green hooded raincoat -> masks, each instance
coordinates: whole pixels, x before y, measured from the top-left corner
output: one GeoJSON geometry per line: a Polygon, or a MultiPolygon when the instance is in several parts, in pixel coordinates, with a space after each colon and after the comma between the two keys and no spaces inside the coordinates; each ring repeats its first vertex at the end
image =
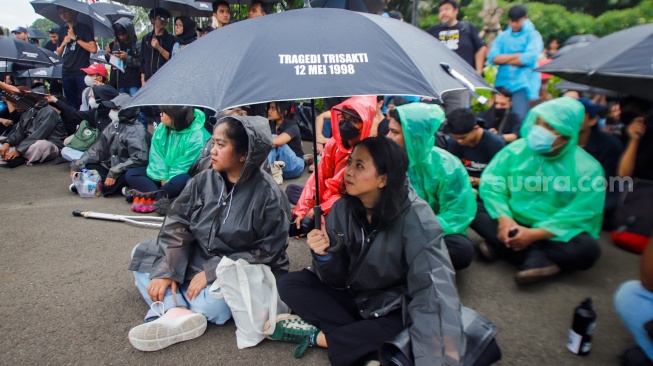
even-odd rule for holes
{"type": "Polygon", "coordinates": [[[419,196],[427,202],[436,215],[446,235],[453,234],[461,234],[466,235],[466,229],[472,221],[476,215],[477,205],[468,174],[462,163],[458,158],[446,151],[435,147],[435,134],[444,120],[445,116],[444,111],[437,105],[418,103],[412,103],[395,108],[400,116],[409,164],[408,173],[411,184],[419,196]]]}
{"type": "Polygon", "coordinates": [[[601,227],[605,193],[604,174],[601,165],[590,155],[577,145],[579,133],[584,115],[584,106],[574,98],[562,97],[541,104],[532,109],[527,116],[521,129],[522,138],[508,145],[495,156],[483,172],[479,191],[487,211],[492,218],[507,216],[526,226],[543,229],[553,234],[553,241],[568,242],[574,237],[584,232],[597,239],[601,227]],[[558,155],[550,157],[537,153],[529,147],[526,138],[538,116],[562,135],[570,138],[569,143],[563,147],[558,155]]]}

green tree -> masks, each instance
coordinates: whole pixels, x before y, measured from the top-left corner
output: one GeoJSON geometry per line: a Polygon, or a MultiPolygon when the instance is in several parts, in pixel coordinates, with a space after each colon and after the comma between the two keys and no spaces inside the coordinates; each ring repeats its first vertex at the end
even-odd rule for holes
{"type": "Polygon", "coordinates": [[[58,26],[57,24],[49,20],[44,18],[42,18],[35,20],[30,26],[31,28],[35,28],[45,32],[47,33],[52,27],[54,27],[58,26]]]}

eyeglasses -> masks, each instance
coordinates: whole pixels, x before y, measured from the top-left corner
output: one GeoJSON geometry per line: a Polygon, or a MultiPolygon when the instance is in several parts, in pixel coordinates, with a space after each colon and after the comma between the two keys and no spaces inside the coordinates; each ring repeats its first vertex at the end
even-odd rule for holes
{"type": "Polygon", "coordinates": [[[163,22],[168,22],[169,18],[157,16],[156,18],[155,16],[155,20],[157,19],[163,22]]]}

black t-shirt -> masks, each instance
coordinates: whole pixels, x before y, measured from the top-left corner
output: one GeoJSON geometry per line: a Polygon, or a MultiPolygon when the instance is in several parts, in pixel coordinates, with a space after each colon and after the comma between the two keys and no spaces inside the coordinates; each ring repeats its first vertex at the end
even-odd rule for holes
{"type": "Polygon", "coordinates": [[[447,148],[448,151],[460,159],[471,177],[479,178],[487,165],[497,153],[500,150],[504,147],[505,143],[501,137],[484,129],[482,137],[477,145],[473,147],[463,146],[459,145],[453,138],[450,138],[447,148]]]}
{"type": "Polygon", "coordinates": [[[277,130],[276,127],[276,122],[270,121],[271,134],[279,135],[284,132],[291,136],[291,140],[287,144],[295,154],[299,157],[303,157],[304,153],[302,149],[301,136],[300,130],[298,124],[294,121],[292,121],[285,119],[281,124],[277,130]]]}
{"type": "Polygon", "coordinates": [[[503,119],[497,119],[495,116],[495,108],[493,107],[488,110],[478,113],[477,118],[478,119],[483,121],[478,124],[483,128],[488,130],[492,128],[496,129],[498,133],[503,134],[516,134],[519,138],[522,122],[519,116],[512,112],[508,111],[505,116],[505,121],[504,125],[502,129],[500,129],[503,119]]]}
{"type": "Polygon", "coordinates": [[[168,61],[162,56],[160,52],[155,49],[151,46],[152,38],[156,37],[161,47],[162,47],[170,54],[175,43],[175,37],[170,34],[166,31],[160,36],[154,36],[154,30],[143,37],[141,44],[141,62],[140,71],[145,77],[146,81],[168,61]]]}
{"type": "MultiPolygon", "coordinates": [[[[63,67],[62,72],[64,76],[83,76],[87,74],[80,69],[90,66],[90,52],[87,51],[75,41],[71,41],[65,46],[63,53],[63,67]]],[[[94,41],[94,35],[92,30],[87,24],[77,23],[73,27],[74,35],[80,40],[86,42],[94,41]]],[[[64,39],[68,34],[69,26],[66,24],[60,28],[59,35],[59,39],[57,47],[61,46],[64,39]]]]}
{"type": "Polygon", "coordinates": [[[616,176],[620,157],[623,151],[623,146],[620,140],[616,136],[610,135],[601,131],[598,126],[594,126],[591,131],[590,138],[587,144],[584,148],[586,152],[593,156],[602,166],[607,177],[616,176]]]}
{"type": "Polygon", "coordinates": [[[637,151],[634,170],[633,177],[642,179],[653,180],[653,117],[646,121],[646,130],[639,143],[637,151]]]}
{"type": "Polygon", "coordinates": [[[46,44],[42,47],[49,50],[53,52],[56,52],[57,45],[55,44],[50,40],[46,42],[46,44]]]}
{"type": "Polygon", "coordinates": [[[485,44],[478,35],[478,32],[474,25],[465,21],[459,21],[452,27],[446,27],[440,23],[429,27],[426,31],[446,45],[450,49],[456,53],[470,65],[475,68],[475,63],[474,54],[485,44]]]}

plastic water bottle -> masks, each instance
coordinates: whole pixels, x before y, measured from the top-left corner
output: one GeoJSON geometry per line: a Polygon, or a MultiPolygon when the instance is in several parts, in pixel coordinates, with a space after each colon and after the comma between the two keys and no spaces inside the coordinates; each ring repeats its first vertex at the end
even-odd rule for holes
{"type": "Polygon", "coordinates": [[[588,355],[591,349],[591,343],[596,321],[596,314],[593,308],[591,298],[586,298],[575,310],[571,330],[570,328],[567,346],[568,350],[577,355],[588,355]]]}

